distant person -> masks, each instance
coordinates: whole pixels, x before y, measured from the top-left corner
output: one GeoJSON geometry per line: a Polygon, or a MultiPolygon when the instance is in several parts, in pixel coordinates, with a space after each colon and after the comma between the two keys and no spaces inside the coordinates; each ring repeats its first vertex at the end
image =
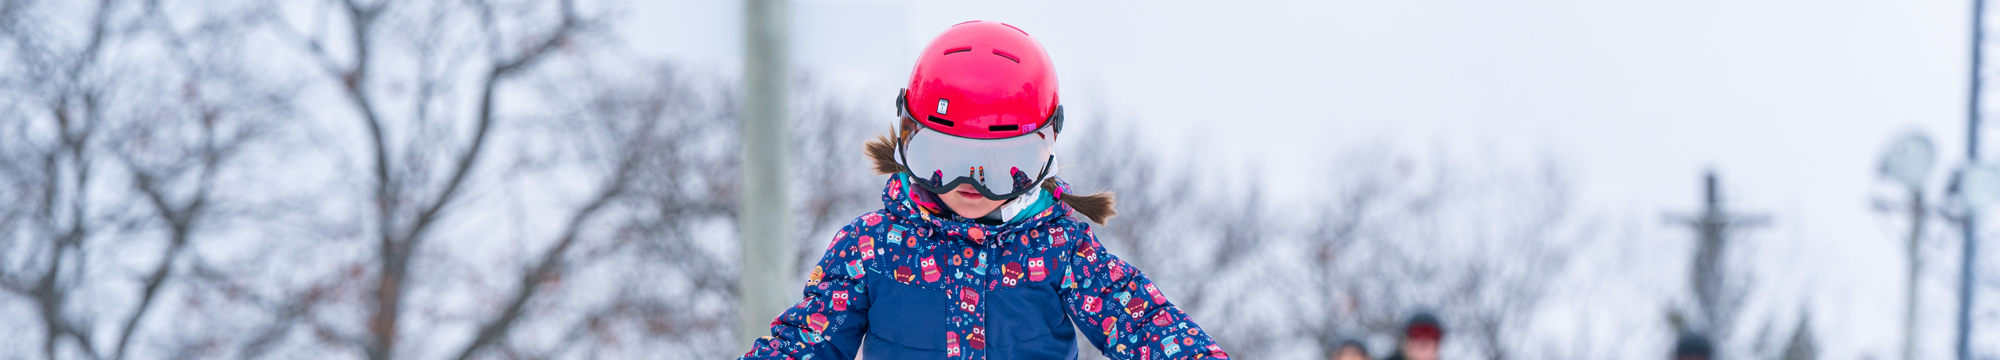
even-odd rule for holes
{"type": "Polygon", "coordinates": [[[1418,313],[1409,320],[1404,329],[1401,342],[1395,352],[1388,360],[1438,360],[1444,330],[1435,316],[1429,313],[1418,313]]]}
{"type": "Polygon", "coordinates": [[[1674,348],[1674,360],[1712,360],[1713,347],[1709,340],[1704,336],[1696,334],[1684,334],[1677,341],[1674,348]]]}
{"type": "Polygon", "coordinates": [[[1340,343],[1337,347],[1333,357],[1329,360],[1371,360],[1371,359],[1364,344],[1357,339],[1349,339],[1340,343]]]}
{"type": "Polygon", "coordinates": [[[775,317],[766,336],[756,340],[743,358],[832,360],[864,357],[870,360],[939,359],[1074,359],[1078,353],[1077,332],[1111,359],[1228,359],[1217,343],[1169,300],[1145,274],[1104,250],[1084,219],[1101,224],[1114,213],[1110,194],[1076,194],[1058,177],[1055,142],[1064,128],[1053,65],[1043,47],[1023,30],[1000,22],[972,21],[951,26],[922,49],[907,87],[895,99],[900,118],[889,137],[878,137],[863,146],[878,173],[888,176],[882,194],[883,209],[860,216],[839,231],[807,278],[802,301],[775,317]]]}

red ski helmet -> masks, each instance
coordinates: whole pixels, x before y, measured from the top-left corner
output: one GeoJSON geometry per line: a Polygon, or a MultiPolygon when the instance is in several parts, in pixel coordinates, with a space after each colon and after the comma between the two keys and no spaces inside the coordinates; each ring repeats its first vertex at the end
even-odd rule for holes
{"type": "Polygon", "coordinates": [[[976,139],[999,139],[1027,134],[1044,127],[1059,126],[1060,108],[1054,67],[1048,55],[1038,41],[1020,29],[1003,23],[990,21],[969,21],[952,26],[933,40],[921,53],[899,105],[910,117],[926,127],[950,135],[976,139]]]}
{"type": "Polygon", "coordinates": [[[1056,170],[1053,142],[1063,123],[1053,65],[1042,46],[1024,31],[1007,24],[988,21],[969,21],[952,26],[933,40],[920,54],[908,86],[897,97],[898,114],[904,119],[922,125],[898,144],[899,161],[923,188],[934,193],[945,193],[962,184],[970,184],[988,199],[1007,200],[1032,190],[1056,170]],[[989,169],[996,175],[993,182],[986,177],[989,169]]]}

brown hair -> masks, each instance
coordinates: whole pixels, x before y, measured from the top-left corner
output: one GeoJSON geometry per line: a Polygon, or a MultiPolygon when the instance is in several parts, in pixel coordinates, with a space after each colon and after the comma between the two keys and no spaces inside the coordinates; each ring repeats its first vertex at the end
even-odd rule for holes
{"type": "MultiPolygon", "coordinates": [[[[866,155],[872,160],[875,172],[880,175],[890,175],[900,173],[905,169],[895,160],[895,145],[903,141],[913,129],[914,124],[906,119],[895,131],[895,137],[879,135],[863,144],[866,155]]],[[[1087,195],[1064,193],[1059,196],[1059,200],[1087,218],[1092,222],[1102,225],[1107,224],[1109,219],[1116,216],[1114,194],[1110,192],[1101,192],[1087,195]]],[[[1053,193],[1057,190],[1054,182],[1044,181],[1041,187],[1053,193]]]]}

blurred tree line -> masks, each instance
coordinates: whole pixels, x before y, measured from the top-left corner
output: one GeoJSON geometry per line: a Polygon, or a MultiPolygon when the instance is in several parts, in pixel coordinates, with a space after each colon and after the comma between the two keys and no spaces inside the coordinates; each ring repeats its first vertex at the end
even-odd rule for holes
{"type": "MultiPolygon", "coordinates": [[[[619,5],[576,0],[385,1],[0,0],[0,322],[0,353],[39,359],[212,358],[727,358],[744,351],[730,334],[735,314],[734,198],[739,177],[733,79],[633,56],[606,23],[619,5]]],[[[1246,358],[1324,356],[1342,339],[1394,333],[1411,310],[1436,309],[1452,328],[1447,352],[1487,358],[1603,358],[1603,348],[1553,349],[1524,330],[1539,313],[1556,275],[1566,271],[1573,247],[1604,234],[1600,222],[1575,213],[1568,176],[1552,161],[1474,166],[1370,143],[1330,154],[1321,194],[1272,194],[1254,186],[1254,166],[1176,163],[1112,113],[1083,115],[1063,151],[1066,178],[1084,191],[1115,191],[1120,215],[1096,231],[1114,251],[1145,271],[1231,351],[1246,358]]],[[[797,252],[783,255],[808,270],[837,226],[878,206],[882,178],[871,176],[859,143],[892,123],[860,109],[889,101],[858,101],[809,76],[796,79],[792,112],[797,252]]]]}

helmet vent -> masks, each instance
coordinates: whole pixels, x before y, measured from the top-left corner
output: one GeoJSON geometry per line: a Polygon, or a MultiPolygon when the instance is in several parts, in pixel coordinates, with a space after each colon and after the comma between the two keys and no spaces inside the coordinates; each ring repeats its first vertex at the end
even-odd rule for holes
{"type": "Polygon", "coordinates": [[[992,51],[993,54],[1007,59],[1014,62],[1019,63],[1020,61],[1018,58],[1010,54],[1001,51],[996,49],[992,51]]]}
{"type": "Polygon", "coordinates": [[[932,122],[940,124],[948,127],[955,126],[953,121],[948,120],[934,116],[928,116],[928,120],[932,122]]]}
{"type": "Polygon", "coordinates": [[[1024,35],[1029,35],[1023,30],[1019,29],[1019,28],[1012,25],[1011,24],[1001,23],[1001,25],[1006,26],[1015,30],[1023,34],[1024,35]]]}
{"type": "Polygon", "coordinates": [[[995,125],[989,127],[989,131],[993,132],[1010,131],[1017,131],[1020,127],[1017,125],[995,125]]]}
{"type": "Polygon", "coordinates": [[[963,52],[968,52],[972,50],[970,47],[960,47],[962,48],[957,48],[946,50],[942,55],[948,55],[963,52]]]}

